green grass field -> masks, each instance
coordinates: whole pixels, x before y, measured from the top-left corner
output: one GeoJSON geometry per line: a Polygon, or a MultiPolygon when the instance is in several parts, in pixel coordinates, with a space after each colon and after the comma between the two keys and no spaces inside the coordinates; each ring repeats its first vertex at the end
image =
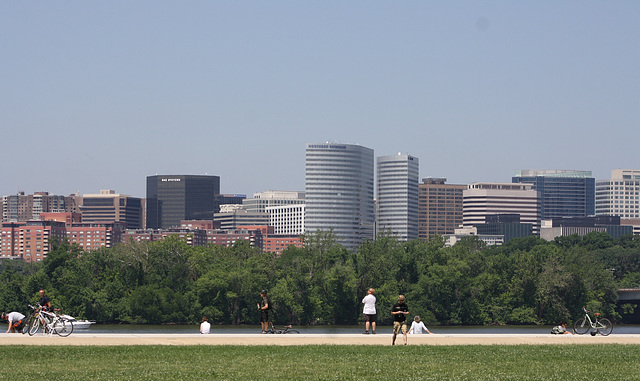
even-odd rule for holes
{"type": "Polygon", "coordinates": [[[0,346],[0,379],[11,380],[188,380],[192,379],[241,380],[279,379],[294,380],[310,379],[319,380],[339,380],[352,379],[385,380],[555,380],[638,380],[640,376],[637,356],[640,346],[628,345],[453,346],[325,346],[96,346],[0,346]]]}

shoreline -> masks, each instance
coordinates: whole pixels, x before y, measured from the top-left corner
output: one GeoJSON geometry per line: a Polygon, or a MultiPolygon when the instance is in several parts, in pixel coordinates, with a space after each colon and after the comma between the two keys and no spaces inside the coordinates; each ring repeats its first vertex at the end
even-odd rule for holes
{"type": "MultiPolygon", "coordinates": [[[[4,345],[20,345],[89,346],[157,345],[216,345],[267,346],[272,345],[287,346],[310,345],[391,345],[392,334],[365,335],[361,334],[285,334],[281,335],[247,334],[211,334],[207,335],[195,334],[98,334],[84,333],[70,336],[66,338],[39,334],[34,336],[1,333],[0,342],[4,345]]],[[[640,345],[640,334],[611,334],[610,336],[530,334],[423,334],[421,335],[408,335],[408,345],[565,345],[596,344],[615,344],[640,345]]],[[[403,345],[402,335],[398,335],[395,345],[403,345]]]]}

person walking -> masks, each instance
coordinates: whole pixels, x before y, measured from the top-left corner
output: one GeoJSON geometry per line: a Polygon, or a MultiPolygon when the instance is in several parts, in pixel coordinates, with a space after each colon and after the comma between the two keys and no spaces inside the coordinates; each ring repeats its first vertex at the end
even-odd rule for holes
{"type": "Polygon", "coordinates": [[[419,316],[415,316],[411,326],[408,333],[411,334],[421,334],[424,332],[423,331],[429,334],[432,334],[424,324],[421,320],[419,316]]]}
{"type": "Polygon", "coordinates": [[[406,317],[405,315],[409,314],[408,306],[405,303],[405,295],[399,295],[397,303],[393,305],[391,314],[394,316],[393,337],[392,341],[392,345],[395,345],[395,341],[398,333],[401,331],[403,336],[404,345],[407,345],[407,334],[406,317]]]}
{"type": "Polygon", "coordinates": [[[375,305],[376,301],[376,297],[374,296],[375,290],[374,288],[370,288],[368,291],[366,296],[361,300],[364,305],[363,310],[364,319],[365,323],[365,329],[364,334],[369,334],[369,329],[371,326],[372,330],[371,333],[374,334],[376,333],[376,310],[375,305]]]}
{"type": "Polygon", "coordinates": [[[260,294],[262,302],[258,303],[258,308],[261,314],[260,320],[261,324],[262,334],[266,334],[268,330],[269,318],[269,310],[272,308],[271,301],[268,299],[266,290],[262,290],[260,294]]]}
{"type": "Polygon", "coordinates": [[[203,334],[209,334],[210,332],[210,328],[211,324],[208,321],[207,317],[203,317],[200,326],[200,333],[203,334]]]}

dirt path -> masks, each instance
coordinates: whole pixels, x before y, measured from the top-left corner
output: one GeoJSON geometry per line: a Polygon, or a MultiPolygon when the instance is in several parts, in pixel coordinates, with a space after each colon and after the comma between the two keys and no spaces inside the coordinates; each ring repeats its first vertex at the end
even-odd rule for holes
{"type": "MultiPolygon", "coordinates": [[[[66,338],[37,335],[32,337],[27,335],[1,333],[0,338],[0,345],[75,345],[80,346],[103,345],[107,346],[124,345],[391,345],[392,334],[365,335],[359,334],[343,334],[327,335],[323,334],[275,335],[247,334],[212,334],[208,335],[192,334],[92,334],[88,333],[74,334],[66,338]]],[[[548,344],[552,345],[573,344],[631,344],[640,345],[640,335],[619,335],[613,334],[609,336],[570,335],[484,334],[436,334],[430,335],[410,335],[408,339],[408,345],[533,345],[548,344]]],[[[396,345],[402,345],[402,336],[396,339],[396,345]]]]}

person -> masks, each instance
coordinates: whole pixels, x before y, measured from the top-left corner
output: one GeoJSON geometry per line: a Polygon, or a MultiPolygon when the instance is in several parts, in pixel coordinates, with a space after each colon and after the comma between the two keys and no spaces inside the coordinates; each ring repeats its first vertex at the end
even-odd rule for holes
{"type": "Polygon", "coordinates": [[[566,321],[562,321],[559,325],[552,328],[551,333],[554,334],[572,334],[566,328],[567,323],[566,321]]]}
{"type": "Polygon", "coordinates": [[[407,335],[406,316],[409,312],[408,307],[405,302],[405,295],[399,295],[397,303],[393,305],[391,314],[395,317],[394,318],[393,334],[392,345],[395,345],[396,336],[401,330],[403,337],[404,345],[407,345],[407,335]]]}
{"type": "Polygon", "coordinates": [[[375,305],[376,301],[376,297],[374,296],[375,290],[374,288],[370,288],[366,296],[362,300],[363,305],[364,303],[363,312],[365,324],[365,329],[364,334],[369,334],[369,328],[372,327],[372,334],[375,334],[376,326],[376,310],[375,305]]]}
{"type": "Polygon", "coordinates": [[[18,312],[12,312],[8,314],[4,311],[1,316],[2,320],[7,320],[9,325],[6,333],[10,332],[15,333],[16,331],[20,332],[25,322],[25,315],[18,312]]]}
{"type": "Polygon", "coordinates": [[[260,319],[261,323],[262,334],[266,334],[268,330],[269,320],[269,310],[272,306],[270,301],[267,296],[267,290],[262,290],[260,294],[261,298],[261,302],[257,304],[260,311],[261,315],[260,319]]]}
{"type": "Polygon", "coordinates": [[[420,319],[420,317],[419,316],[415,316],[411,326],[408,333],[411,334],[422,334],[424,330],[427,334],[432,334],[420,319]]]}
{"type": "Polygon", "coordinates": [[[42,306],[43,310],[46,311],[50,311],[51,309],[51,304],[49,299],[46,295],[45,297],[45,292],[42,288],[39,292],[41,298],[39,302],[40,306],[42,306]]]}
{"type": "Polygon", "coordinates": [[[211,325],[208,321],[207,317],[206,316],[202,318],[202,321],[200,325],[200,333],[203,334],[209,334],[210,332],[210,327],[211,325]]]}

